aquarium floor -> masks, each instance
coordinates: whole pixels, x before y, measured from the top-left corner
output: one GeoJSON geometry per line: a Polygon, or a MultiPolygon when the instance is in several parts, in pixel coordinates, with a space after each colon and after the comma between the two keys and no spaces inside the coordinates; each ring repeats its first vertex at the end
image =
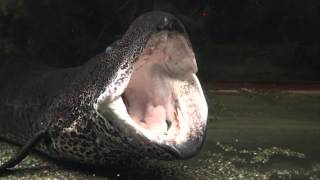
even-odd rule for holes
{"type": "MultiPolygon", "coordinates": [[[[117,179],[216,179],[320,179],[320,95],[316,93],[299,94],[276,91],[259,91],[243,90],[236,93],[223,93],[205,88],[209,109],[208,128],[206,141],[202,150],[196,157],[185,161],[168,161],[142,160],[138,162],[132,162],[125,167],[115,168],[102,168],[84,167],[72,164],[61,164],[35,153],[26,158],[19,166],[3,175],[0,179],[117,179]]],[[[0,162],[6,161],[17,148],[17,147],[4,142],[0,142],[0,162]]]]}

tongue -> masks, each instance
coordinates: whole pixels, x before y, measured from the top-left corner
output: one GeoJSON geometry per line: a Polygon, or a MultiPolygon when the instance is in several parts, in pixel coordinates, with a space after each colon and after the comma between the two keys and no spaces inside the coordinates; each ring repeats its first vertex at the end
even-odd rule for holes
{"type": "Polygon", "coordinates": [[[163,106],[153,106],[151,105],[147,107],[144,118],[143,122],[145,127],[149,129],[152,129],[153,132],[159,132],[159,133],[167,131],[166,130],[166,126],[167,128],[166,121],[166,112],[163,106]]]}

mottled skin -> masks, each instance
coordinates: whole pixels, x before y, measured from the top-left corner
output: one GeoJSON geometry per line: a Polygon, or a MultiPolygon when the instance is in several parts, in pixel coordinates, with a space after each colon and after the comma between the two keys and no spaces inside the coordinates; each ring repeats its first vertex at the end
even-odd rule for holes
{"type": "MultiPolygon", "coordinates": [[[[142,52],[150,36],[155,33],[162,30],[177,31],[188,37],[183,26],[176,18],[169,14],[161,12],[151,12],[141,16],[133,22],[122,38],[109,46],[106,50],[79,67],[62,69],[50,69],[16,62],[4,61],[0,62],[0,81],[1,85],[0,94],[0,137],[23,144],[31,138],[41,129],[49,128],[45,139],[37,146],[38,150],[55,158],[91,164],[103,164],[135,155],[154,157],[161,159],[175,159],[175,154],[170,152],[167,148],[158,146],[139,136],[130,136],[130,126],[126,131],[120,130],[118,125],[107,118],[117,118],[112,116],[102,118],[94,108],[100,95],[104,92],[115,95],[121,91],[121,85],[132,69],[132,65],[142,52]]],[[[198,131],[204,132],[206,130],[202,129],[198,131]]]]}

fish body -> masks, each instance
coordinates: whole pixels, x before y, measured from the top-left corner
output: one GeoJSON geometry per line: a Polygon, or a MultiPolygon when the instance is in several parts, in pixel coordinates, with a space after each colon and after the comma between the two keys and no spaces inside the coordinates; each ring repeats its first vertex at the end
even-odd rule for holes
{"type": "Polygon", "coordinates": [[[105,164],[133,156],[148,157],[159,159],[184,159],[189,158],[196,154],[202,146],[205,136],[208,108],[198,79],[196,75],[197,67],[195,58],[190,41],[182,23],[173,15],[162,12],[150,12],[142,15],[135,20],[121,39],[113,43],[100,53],[81,66],[70,68],[47,68],[17,61],[1,61],[0,66],[0,137],[20,144],[24,144],[41,130],[48,129],[46,135],[35,148],[48,156],[58,159],[96,165],[105,164]]]}

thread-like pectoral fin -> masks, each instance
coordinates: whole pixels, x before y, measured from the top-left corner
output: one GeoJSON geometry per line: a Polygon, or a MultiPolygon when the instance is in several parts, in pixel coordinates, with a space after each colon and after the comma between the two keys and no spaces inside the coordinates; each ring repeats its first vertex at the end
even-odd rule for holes
{"type": "Polygon", "coordinates": [[[45,135],[47,131],[48,130],[44,130],[39,132],[31,139],[10,159],[6,162],[4,164],[0,165],[0,174],[11,168],[12,168],[21,162],[25,157],[29,155],[30,152],[45,135]]]}

